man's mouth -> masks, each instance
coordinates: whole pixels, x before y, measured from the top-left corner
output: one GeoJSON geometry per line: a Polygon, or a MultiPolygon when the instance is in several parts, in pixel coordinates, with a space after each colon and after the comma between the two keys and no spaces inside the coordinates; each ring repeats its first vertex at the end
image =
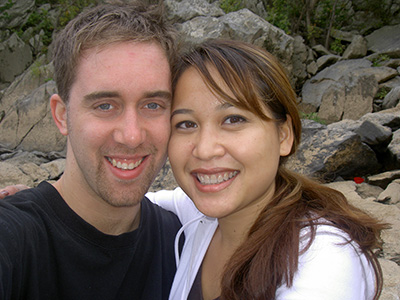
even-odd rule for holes
{"type": "Polygon", "coordinates": [[[122,160],[109,157],[106,157],[109,162],[115,167],[122,170],[132,170],[136,168],[143,162],[144,158],[142,158],[139,160],[135,162],[133,161],[129,161],[125,159],[122,159],[122,160]]]}
{"type": "Polygon", "coordinates": [[[229,180],[236,176],[239,172],[237,171],[233,171],[231,172],[227,172],[216,174],[209,175],[207,174],[203,174],[197,173],[196,176],[199,182],[203,185],[208,185],[219,184],[221,183],[229,180]]]}

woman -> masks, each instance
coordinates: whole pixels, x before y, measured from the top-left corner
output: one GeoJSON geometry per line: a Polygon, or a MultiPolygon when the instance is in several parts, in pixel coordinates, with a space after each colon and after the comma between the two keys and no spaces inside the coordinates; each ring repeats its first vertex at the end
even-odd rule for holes
{"type": "Polygon", "coordinates": [[[380,247],[380,231],[386,227],[348,203],[341,193],[288,171],[284,166],[285,159],[295,151],[300,139],[301,125],[296,105],[296,97],[282,68],[270,54],[254,46],[234,41],[209,41],[185,54],[175,68],[173,80],[174,96],[171,117],[172,132],[169,147],[169,157],[176,180],[187,196],[179,188],[173,192],[166,191],[149,195],[155,201],[177,213],[182,222],[186,240],[182,255],[177,254],[178,269],[169,299],[353,299],[378,299],[382,285],[381,269],[373,252],[380,247]],[[194,206],[187,197],[192,199],[194,206]]]}

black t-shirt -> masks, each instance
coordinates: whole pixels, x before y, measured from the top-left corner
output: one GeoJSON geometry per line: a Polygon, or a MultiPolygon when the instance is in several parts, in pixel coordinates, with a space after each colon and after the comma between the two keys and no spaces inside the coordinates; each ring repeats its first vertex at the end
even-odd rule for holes
{"type": "Polygon", "coordinates": [[[109,299],[122,300],[146,299],[150,300],[167,299],[176,269],[173,244],[175,236],[181,225],[175,215],[153,204],[146,198],[142,200],[140,225],[137,230],[117,236],[106,235],[87,223],[71,210],[53,186],[43,181],[37,188],[23,191],[0,202],[0,299],[54,300],[59,299],[82,300],[105,300],[109,299]]]}

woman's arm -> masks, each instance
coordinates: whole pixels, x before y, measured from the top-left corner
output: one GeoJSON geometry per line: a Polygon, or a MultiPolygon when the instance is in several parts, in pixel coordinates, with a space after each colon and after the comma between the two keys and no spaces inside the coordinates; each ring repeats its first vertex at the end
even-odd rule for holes
{"type": "Polygon", "coordinates": [[[285,285],[278,288],[276,300],[318,300],[322,299],[327,300],[349,299],[354,300],[367,300],[372,299],[375,291],[375,278],[373,269],[365,257],[354,243],[346,243],[348,240],[347,235],[342,231],[331,226],[319,226],[315,239],[310,247],[304,254],[300,255],[298,268],[293,281],[293,285],[289,288],[285,285]]]}

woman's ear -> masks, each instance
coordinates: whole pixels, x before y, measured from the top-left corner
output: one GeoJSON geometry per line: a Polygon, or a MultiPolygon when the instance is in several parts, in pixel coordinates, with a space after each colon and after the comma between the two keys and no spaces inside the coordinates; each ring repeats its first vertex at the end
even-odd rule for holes
{"type": "Polygon", "coordinates": [[[287,119],[285,122],[279,125],[280,143],[280,156],[288,156],[291,152],[293,146],[294,138],[294,134],[292,124],[292,120],[290,116],[286,115],[287,119]]]}
{"type": "Polygon", "coordinates": [[[53,94],[50,99],[50,105],[53,118],[59,130],[62,135],[68,135],[67,118],[67,108],[65,103],[58,94],[53,94]]]}

